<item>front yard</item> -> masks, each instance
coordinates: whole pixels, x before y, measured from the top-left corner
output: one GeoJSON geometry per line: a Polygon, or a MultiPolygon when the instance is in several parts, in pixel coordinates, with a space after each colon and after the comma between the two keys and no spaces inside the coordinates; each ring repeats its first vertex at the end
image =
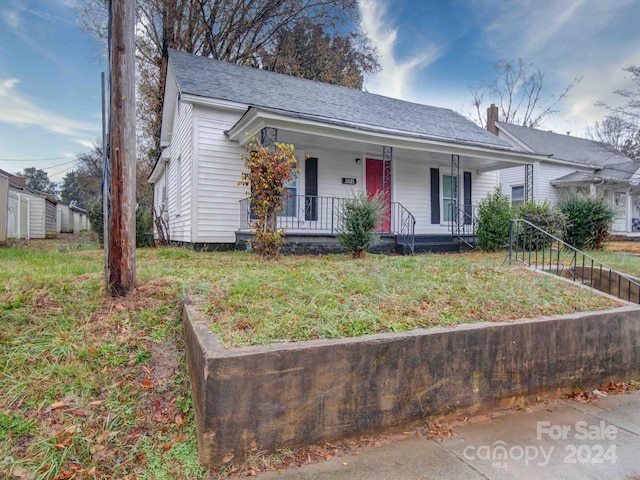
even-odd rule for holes
{"type": "MultiPolygon", "coordinates": [[[[249,253],[199,253],[178,249],[144,249],[138,251],[138,287],[130,297],[114,300],[103,296],[103,252],[90,242],[39,241],[19,248],[0,248],[0,476],[11,478],[135,478],[139,479],[210,478],[211,473],[198,465],[179,310],[181,300],[189,293],[211,318],[211,324],[228,346],[358,335],[476,321],[509,321],[517,318],[610,308],[615,302],[547,277],[503,264],[505,254],[401,257],[370,256],[363,260],[352,260],[344,256],[308,257],[286,257],[276,263],[264,263],[249,253]]],[[[629,273],[640,272],[640,257],[624,257],[629,273]]],[[[219,474],[233,468],[227,465],[219,474]]]]}

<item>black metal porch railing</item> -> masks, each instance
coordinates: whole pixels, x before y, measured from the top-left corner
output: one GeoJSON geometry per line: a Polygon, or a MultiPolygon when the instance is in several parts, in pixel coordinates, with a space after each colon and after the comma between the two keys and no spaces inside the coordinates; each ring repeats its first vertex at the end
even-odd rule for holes
{"type": "MultiPolygon", "coordinates": [[[[345,199],[338,197],[328,197],[296,195],[288,198],[282,212],[277,218],[277,228],[288,230],[301,230],[334,235],[340,230],[340,213],[344,206],[345,199]]],[[[385,212],[380,225],[380,233],[397,235],[410,249],[413,254],[415,243],[415,217],[401,204],[397,202],[392,202],[385,212]]],[[[240,200],[240,230],[252,229],[255,217],[252,213],[250,198],[240,200]]]]}
{"type": "Polygon", "coordinates": [[[472,249],[475,248],[475,240],[476,214],[477,206],[469,204],[463,205],[450,204],[449,218],[448,227],[450,232],[452,232],[452,236],[472,249]]]}
{"type": "Polygon", "coordinates": [[[640,304],[640,283],[637,279],[614,270],[603,263],[526,220],[516,219],[510,221],[509,246],[509,263],[513,260],[521,261],[528,266],[561,276],[581,283],[624,300],[640,304]]]}

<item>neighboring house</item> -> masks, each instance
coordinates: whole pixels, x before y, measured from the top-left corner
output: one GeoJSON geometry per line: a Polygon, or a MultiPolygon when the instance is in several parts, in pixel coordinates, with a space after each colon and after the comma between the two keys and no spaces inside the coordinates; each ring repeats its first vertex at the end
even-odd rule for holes
{"type": "Polygon", "coordinates": [[[0,245],[7,243],[8,233],[7,231],[8,227],[8,204],[9,182],[9,175],[0,169],[0,245]]]}
{"type": "Polygon", "coordinates": [[[20,239],[25,238],[32,238],[36,239],[53,238],[57,237],[57,203],[51,195],[33,190],[27,187],[25,178],[13,175],[9,175],[8,223],[8,238],[20,239]]]}
{"type": "Polygon", "coordinates": [[[78,233],[89,230],[90,227],[86,210],[80,207],[78,207],[74,200],[69,205],[70,212],[72,213],[73,217],[72,225],[73,229],[73,233],[78,233]]]}
{"type": "MultiPolygon", "coordinates": [[[[594,196],[603,196],[615,208],[617,215],[612,225],[612,232],[617,233],[640,231],[640,165],[611,147],[595,141],[501,122],[495,122],[495,132],[499,137],[512,143],[515,147],[542,156],[529,169],[520,167],[505,169],[500,172],[500,183],[504,192],[511,197],[515,205],[529,197],[540,201],[547,200],[554,204],[565,192],[579,192],[594,196]]],[[[488,122],[487,128],[491,131],[492,122],[488,122]]]]}
{"type": "Polygon", "coordinates": [[[73,216],[73,212],[70,210],[69,205],[58,204],[57,207],[57,229],[58,233],[73,233],[74,227],[73,216]]]}
{"type": "Polygon", "coordinates": [[[251,134],[266,143],[275,142],[294,144],[298,165],[297,177],[287,185],[291,196],[278,220],[279,226],[286,228],[289,243],[309,241],[321,250],[330,245],[338,223],[337,213],[344,198],[358,191],[382,195],[386,215],[381,227],[385,241],[406,245],[412,233],[425,244],[456,233],[468,232],[474,205],[496,187],[499,178],[498,171],[514,165],[521,169],[540,158],[490,133],[450,110],[402,101],[347,88],[236,65],[170,50],[164,100],[161,133],[162,152],[149,178],[154,187],[154,213],[164,216],[171,242],[196,248],[221,249],[241,247],[250,235],[252,221],[247,189],[239,184],[244,167],[242,154],[251,134]]]}
{"type": "Polygon", "coordinates": [[[86,210],[81,208],[76,205],[75,201],[71,201],[69,205],[58,204],[57,209],[58,214],[57,229],[58,233],[78,233],[89,230],[90,227],[86,210]]]}

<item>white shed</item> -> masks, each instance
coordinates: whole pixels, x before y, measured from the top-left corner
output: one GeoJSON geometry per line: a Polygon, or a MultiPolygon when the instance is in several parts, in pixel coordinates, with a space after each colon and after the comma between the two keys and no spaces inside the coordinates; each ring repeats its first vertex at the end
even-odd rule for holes
{"type": "Polygon", "coordinates": [[[4,172],[0,170],[0,244],[6,243],[8,237],[7,233],[8,223],[8,198],[9,182],[8,175],[4,172]]]}

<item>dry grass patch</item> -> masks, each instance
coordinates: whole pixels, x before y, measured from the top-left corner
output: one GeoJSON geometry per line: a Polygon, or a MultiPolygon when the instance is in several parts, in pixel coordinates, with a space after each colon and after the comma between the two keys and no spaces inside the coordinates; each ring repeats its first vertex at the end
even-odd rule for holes
{"type": "Polygon", "coordinates": [[[180,249],[145,249],[137,251],[138,287],[129,297],[112,299],[103,294],[103,252],[87,238],[77,237],[62,241],[21,242],[19,248],[0,248],[0,474],[0,478],[47,479],[142,479],[209,478],[229,472],[205,470],[197,462],[192,408],[184,358],[180,303],[186,294],[199,298],[211,314],[217,329],[226,325],[228,344],[257,343],[352,335],[481,320],[501,321],[519,317],[614,306],[601,297],[519,268],[502,265],[504,255],[393,257],[371,256],[362,261],[340,256],[318,257],[285,257],[281,261],[265,263],[248,253],[197,253],[180,249]]]}
{"type": "Polygon", "coordinates": [[[515,319],[613,308],[620,304],[598,294],[519,267],[504,265],[504,255],[474,254],[448,256],[369,256],[363,260],[353,260],[345,256],[287,257],[273,263],[265,263],[249,255],[238,257],[233,263],[213,258],[211,284],[208,291],[201,294],[202,310],[212,318],[211,326],[226,347],[327,338],[338,338],[385,332],[395,332],[481,321],[510,321],[515,319]]]}

